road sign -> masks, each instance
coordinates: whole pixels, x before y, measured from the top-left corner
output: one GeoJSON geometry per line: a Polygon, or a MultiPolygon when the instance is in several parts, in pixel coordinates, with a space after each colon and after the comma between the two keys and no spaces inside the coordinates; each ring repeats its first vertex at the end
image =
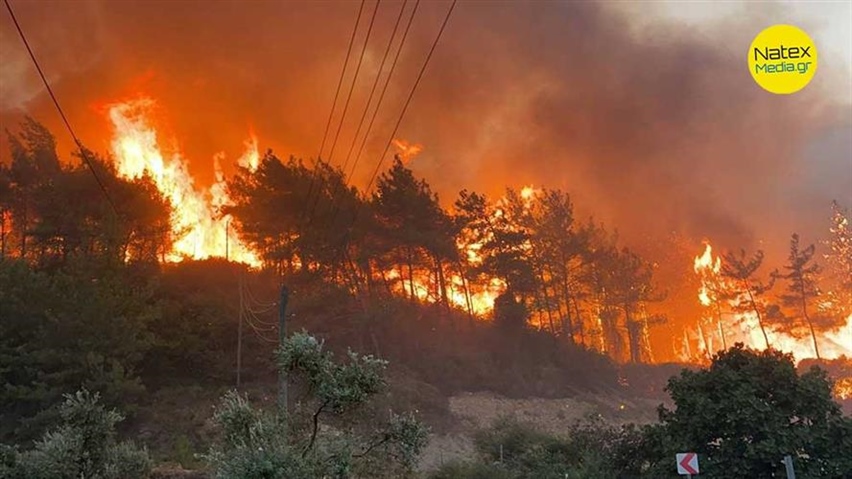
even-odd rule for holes
{"type": "Polygon", "coordinates": [[[698,457],[696,453],[689,452],[691,453],[680,453],[676,454],[676,461],[678,474],[683,475],[693,475],[699,473],[698,457]]]}

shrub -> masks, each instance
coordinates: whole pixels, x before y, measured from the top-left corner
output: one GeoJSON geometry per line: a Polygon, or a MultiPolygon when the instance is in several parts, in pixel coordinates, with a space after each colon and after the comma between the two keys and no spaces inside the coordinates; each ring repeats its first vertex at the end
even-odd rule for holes
{"type": "Polygon", "coordinates": [[[344,477],[403,477],[411,474],[421,450],[426,444],[427,429],[411,415],[391,415],[388,423],[379,427],[338,429],[322,422],[323,417],[330,416],[340,419],[368,401],[386,385],[383,375],[386,363],[378,359],[349,352],[347,363],[336,363],[332,354],[324,350],[321,343],[307,333],[297,333],[288,339],[278,353],[279,367],[287,371],[294,380],[301,379],[308,395],[304,401],[299,403],[292,415],[267,413],[251,406],[247,398],[234,392],[226,394],[213,418],[221,431],[221,441],[205,456],[219,479],[252,479],[344,477]]]}
{"type": "Polygon", "coordinates": [[[151,462],[146,450],[137,448],[130,442],[120,443],[116,441],[115,425],[124,418],[115,410],[106,410],[99,402],[99,396],[83,390],[73,395],[66,395],[60,410],[62,425],[48,432],[36,444],[34,449],[21,453],[7,446],[0,448],[0,477],[35,479],[76,479],[80,478],[115,479],[133,479],[146,477],[151,469],[151,462]]]}

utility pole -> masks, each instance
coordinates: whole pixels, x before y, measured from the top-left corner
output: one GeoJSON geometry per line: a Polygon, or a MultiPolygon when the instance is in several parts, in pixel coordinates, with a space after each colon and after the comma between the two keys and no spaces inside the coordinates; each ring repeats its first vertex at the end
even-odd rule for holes
{"type": "Polygon", "coordinates": [[[226,261],[229,261],[229,226],[230,220],[226,220],[225,231],[225,255],[226,261]]]}
{"type": "MultiPolygon", "coordinates": [[[[288,290],[286,286],[282,284],[280,289],[279,308],[279,348],[282,348],[286,339],[286,310],[288,299],[288,290]]],[[[287,373],[284,368],[279,368],[279,385],[278,404],[279,412],[286,415],[288,404],[287,373]]]]}
{"type": "Polygon", "coordinates": [[[237,348],[236,369],[236,385],[239,389],[241,382],[241,359],[243,318],[244,311],[243,294],[243,276],[240,272],[238,283],[239,281],[239,308],[237,348]]]}

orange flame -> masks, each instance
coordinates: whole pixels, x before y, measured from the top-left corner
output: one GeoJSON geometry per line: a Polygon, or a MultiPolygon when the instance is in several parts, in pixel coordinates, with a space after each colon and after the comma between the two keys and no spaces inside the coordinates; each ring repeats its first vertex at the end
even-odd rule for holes
{"type": "Polygon", "coordinates": [[[702,284],[699,293],[699,299],[704,306],[709,306],[713,303],[713,298],[711,298],[710,289],[708,285],[708,278],[717,278],[720,271],[721,265],[721,259],[717,256],[714,261],[712,254],[712,248],[709,243],[705,243],[705,252],[700,256],[695,257],[694,262],[694,271],[702,278],[702,284]]]}
{"type": "Polygon", "coordinates": [[[535,198],[540,191],[536,189],[531,185],[522,188],[520,194],[522,199],[526,202],[530,202],[535,199],[535,198]]]}
{"type": "MultiPolygon", "coordinates": [[[[147,117],[155,102],[149,99],[140,99],[110,105],[107,112],[114,129],[111,145],[117,172],[121,177],[130,178],[150,177],[162,195],[171,203],[173,210],[172,231],[175,241],[172,250],[166,257],[166,261],[177,262],[186,258],[199,259],[222,257],[259,267],[260,262],[256,254],[240,241],[230,224],[231,216],[220,214],[219,209],[230,202],[220,164],[222,154],[213,159],[216,170],[216,183],[206,192],[198,189],[187,167],[187,163],[178,151],[165,156],[158,141],[157,132],[147,117]]],[[[238,163],[253,169],[258,163],[257,140],[253,138],[247,143],[247,150],[238,163]]]]}
{"type": "MultiPolygon", "coordinates": [[[[727,344],[741,342],[752,348],[764,348],[766,344],[759,327],[755,312],[735,313],[727,302],[723,302],[724,314],[720,314],[723,325],[720,330],[708,335],[713,339],[724,333],[727,344]]],[[[702,281],[698,296],[702,305],[709,306],[718,301],[709,285],[713,282],[720,283],[721,258],[713,258],[711,245],[706,242],[704,254],[695,257],[693,266],[696,273],[701,277],[702,281]]],[[[846,320],[846,325],[835,331],[824,331],[817,336],[822,359],[836,359],[842,357],[852,357],[852,314],[846,320]]],[[[772,349],[791,353],[797,361],[815,356],[810,337],[798,338],[768,327],[767,331],[772,349]]],[[[702,332],[690,329],[688,336],[699,337],[699,349],[706,353],[711,352],[702,337],[702,332]]],[[[691,359],[686,353],[682,359],[687,360],[691,359]]]]}
{"type": "Polygon", "coordinates": [[[835,383],[834,389],[834,393],[838,398],[843,399],[852,399],[852,377],[847,377],[838,379],[835,383]]]}

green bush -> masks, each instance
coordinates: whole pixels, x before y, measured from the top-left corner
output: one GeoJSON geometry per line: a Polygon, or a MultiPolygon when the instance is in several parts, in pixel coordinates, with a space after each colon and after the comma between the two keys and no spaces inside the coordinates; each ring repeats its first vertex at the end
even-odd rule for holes
{"type": "Polygon", "coordinates": [[[21,453],[7,446],[0,449],[0,477],[28,479],[133,479],[147,477],[152,465],[146,450],[137,448],[131,443],[117,443],[115,425],[124,418],[114,410],[106,410],[99,402],[99,396],[83,390],[73,395],[67,395],[60,409],[62,424],[55,429],[46,433],[41,440],[37,441],[34,449],[21,453]]]}
{"type": "Polygon", "coordinates": [[[532,426],[518,422],[510,418],[501,418],[491,427],[478,433],[475,440],[479,461],[469,463],[453,463],[443,467],[433,474],[432,479],[456,477],[465,478],[492,477],[549,479],[588,479],[622,477],[626,475],[639,474],[640,464],[633,459],[642,440],[641,432],[634,428],[610,426],[597,419],[588,419],[569,428],[564,437],[555,437],[536,431],[532,426]]]}
{"type": "Polygon", "coordinates": [[[678,376],[671,378],[667,387],[676,406],[673,410],[660,407],[660,424],[648,428],[645,457],[652,461],[650,473],[659,476],[674,473],[673,458],[677,452],[693,451],[699,454],[701,472],[716,478],[767,477],[784,475],[783,456],[793,455],[797,478],[852,478],[852,419],[843,416],[839,406],[832,398],[832,385],[824,370],[814,367],[799,375],[792,356],[774,350],[754,351],[738,344],[717,354],[709,368],[696,371],[685,370],[678,376]]]}
{"type": "Polygon", "coordinates": [[[373,428],[355,427],[337,428],[322,421],[327,415],[340,419],[368,401],[384,387],[384,361],[350,352],[346,363],[337,363],[315,338],[305,333],[297,333],[288,339],[279,352],[279,367],[287,371],[294,382],[301,380],[307,388],[308,396],[298,404],[291,415],[268,413],[252,407],[246,398],[234,392],[226,394],[213,417],[221,432],[221,440],[205,455],[218,479],[295,479],[365,477],[404,477],[412,474],[419,454],[426,443],[427,429],[411,415],[391,415],[389,423],[373,428]]]}

